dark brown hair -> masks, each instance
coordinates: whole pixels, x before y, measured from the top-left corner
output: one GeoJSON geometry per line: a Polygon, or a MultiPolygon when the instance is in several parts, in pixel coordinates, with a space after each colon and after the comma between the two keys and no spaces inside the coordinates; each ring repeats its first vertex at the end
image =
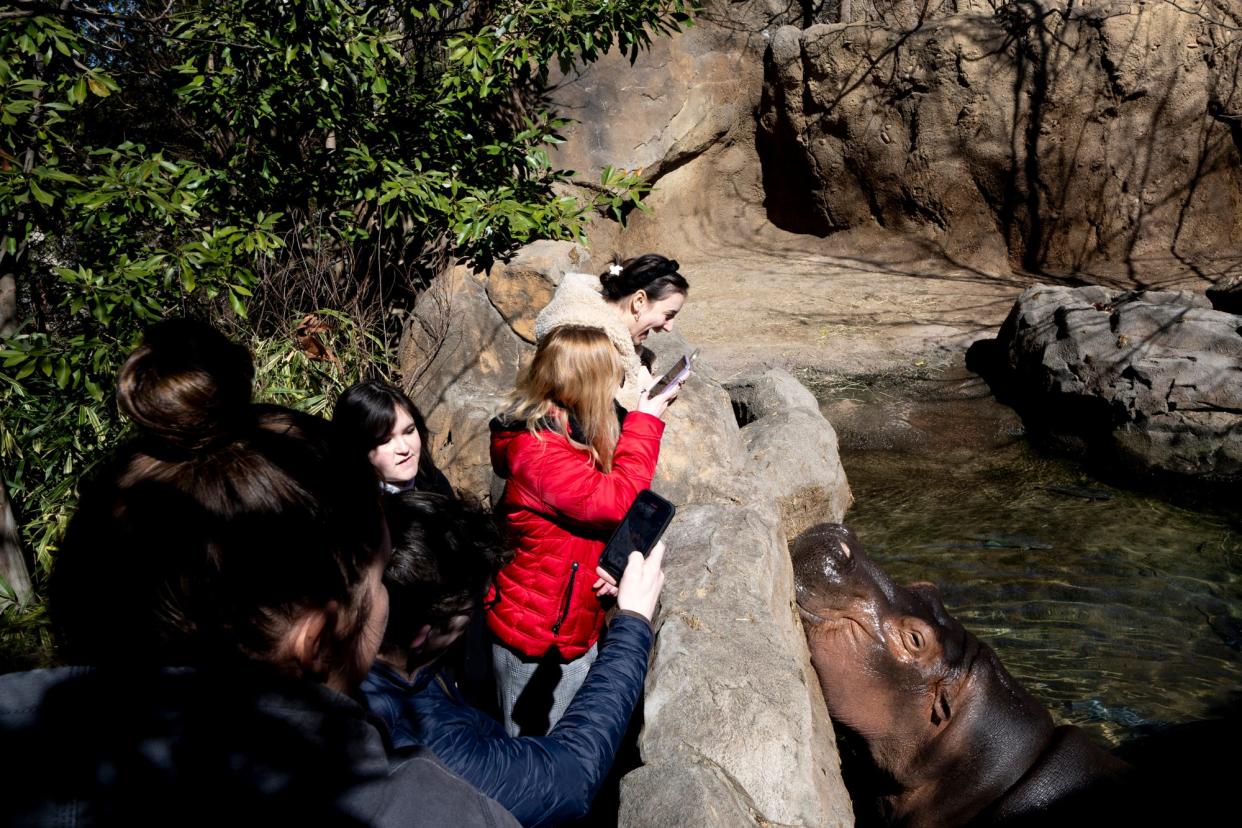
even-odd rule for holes
{"type": "Polygon", "coordinates": [[[327,421],[288,409],[250,403],[253,368],[249,354],[207,325],[179,319],[154,326],[118,375],[118,406],[138,425],[139,435],[121,448],[83,488],[80,504],[56,558],[50,589],[50,610],[64,655],[78,663],[143,662],[168,665],[198,664],[243,657],[276,663],[282,635],[301,611],[334,605],[352,621],[345,632],[327,642],[326,664],[343,664],[352,656],[367,612],[365,593],[360,588],[366,571],[387,548],[373,470],[364,458],[339,446],[327,421]]]}
{"type": "Polygon", "coordinates": [[[341,395],[334,410],[332,421],[342,440],[364,456],[388,440],[396,421],[398,408],[406,410],[412,420],[420,439],[420,447],[417,474],[422,481],[433,481],[441,475],[431,456],[427,429],[424,417],[410,398],[397,387],[377,380],[366,380],[352,386],[341,395]]]}
{"type": "Polygon", "coordinates": [[[442,626],[459,614],[478,611],[484,595],[507,556],[502,536],[493,515],[441,495],[416,492],[403,492],[385,497],[385,507],[393,550],[383,579],[389,593],[389,617],[383,644],[384,653],[403,657],[423,625],[442,626]]]}
{"type": "Polygon", "coordinates": [[[600,275],[601,292],[606,300],[616,302],[642,289],[651,301],[658,301],[673,293],[687,294],[689,287],[687,280],[678,272],[679,262],[657,254],[649,253],[638,257],[616,262],[621,272],[614,274],[611,268],[600,275]]]}

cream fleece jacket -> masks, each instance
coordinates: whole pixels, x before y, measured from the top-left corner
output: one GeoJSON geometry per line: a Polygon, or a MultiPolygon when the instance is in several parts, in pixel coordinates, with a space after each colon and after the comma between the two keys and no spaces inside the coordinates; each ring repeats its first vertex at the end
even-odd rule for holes
{"type": "Polygon", "coordinates": [[[573,324],[604,330],[620,354],[625,368],[625,381],[616,398],[623,406],[632,410],[636,406],[639,392],[653,383],[653,377],[631,338],[616,309],[603,298],[598,277],[590,274],[570,272],[564,274],[562,280],[549,304],[538,314],[535,325],[536,341],[540,340],[556,327],[573,324]]]}

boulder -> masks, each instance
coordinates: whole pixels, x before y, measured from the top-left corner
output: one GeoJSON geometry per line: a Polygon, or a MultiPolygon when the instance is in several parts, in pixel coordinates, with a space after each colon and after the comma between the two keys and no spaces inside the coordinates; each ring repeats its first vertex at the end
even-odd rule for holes
{"type": "MultiPolygon", "coordinates": [[[[852,822],[847,798],[839,784],[839,765],[825,714],[817,715],[812,688],[816,688],[793,603],[792,569],[776,511],[759,500],[745,505],[712,503],[681,508],[667,535],[666,586],[662,600],[658,642],[651,667],[645,703],[645,726],[639,742],[644,761],[662,764],[679,755],[724,769],[766,823],[789,825],[843,825],[852,822]]],[[[657,791],[664,781],[651,777],[647,786],[631,785],[631,792],[657,791]]]]}
{"type": "Polygon", "coordinates": [[[533,348],[519,337],[488,299],[486,276],[459,265],[446,271],[422,294],[405,329],[399,349],[399,361],[405,388],[426,419],[431,438],[431,452],[455,489],[485,496],[491,479],[488,421],[502,406],[521,365],[533,348]]]}
{"type": "MultiPolygon", "coordinates": [[[[745,450],[739,427],[732,415],[729,394],[716,379],[709,363],[698,359],[681,395],[665,412],[666,430],[661,442],[661,452],[653,488],[676,503],[695,503],[734,498],[751,484],[750,478],[740,477],[734,465],[745,450]]],[[[694,350],[676,331],[649,338],[647,345],[655,355],[657,376],[661,373],[660,366],[672,366],[682,355],[694,350]]]]}
{"type": "Polygon", "coordinates": [[[760,375],[731,381],[727,386],[746,449],[746,466],[762,482],[762,491],[775,497],[781,514],[781,523],[788,537],[794,538],[811,525],[823,522],[841,522],[853,500],[840,460],[836,432],[823,416],[813,395],[784,369],[772,369],[760,375]]]}
{"type": "MultiPolygon", "coordinates": [[[[654,487],[680,509],[667,535],[666,582],[639,746],[644,765],[623,779],[619,825],[737,824],[844,825],[852,823],[849,799],[843,786],[830,723],[810,667],[799,622],[793,608],[793,584],[782,515],[802,515],[785,503],[791,496],[824,486],[807,497],[808,508],[825,509],[819,519],[836,519],[849,497],[831,426],[814,409],[814,400],[785,372],[731,381],[731,386],[753,388],[753,407],[765,415],[751,425],[753,449],[735,417],[733,401],[707,362],[700,360],[679,399],[669,408],[654,487]],[[797,433],[782,439],[785,428],[797,433]]],[[[544,244],[484,273],[454,267],[440,275],[418,301],[401,346],[401,366],[408,390],[427,418],[433,456],[457,489],[488,503],[498,495],[489,466],[487,421],[501,406],[532,346],[519,332],[540,308],[522,304],[540,300],[543,290],[511,289],[513,285],[552,285],[573,260],[574,244],[544,244]]],[[[650,338],[657,371],[691,348],[679,335],[671,332],[650,338]]]]}
{"type": "Polygon", "coordinates": [[[1217,310],[1237,315],[1242,315],[1242,273],[1224,277],[1206,291],[1206,295],[1212,306],[1217,310]]]}
{"type": "Polygon", "coordinates": [[[649,828],[682,828],[695,825],[708,825],[714,828],[749,828],[757,823],[757,812],[723,770],[704,757],[694,755],[686,756],[687,751],[679,751],[672,760],[643,766],[626,775],[621,782],[621,802],[618,824],[645,826],[649,828]]]}
{"type": "Polygon", "coordinates": [[[1242,321],[1237,316],[1212,309],[1204,296],[1184,291],[1123,292],[1100,287],[1069,288],[1038,285],[1023,291],[1002,328],[997,343],[1005,363],[1005,382],[1035,431],[1068,432],[1081,436],[1093,447],[1107,449],[1132,468],[1152,472],[1222,479],[1242,479],[1242,321]]]}
{"type": "Polygon", "coordinates": [[[590,256],[580,245],[549,241],[538,241],[523,247],[509,262],[499,263],[490,271],[486,284],[487,295],[495,308],[519,337],[531,344],[535,343],[535,316],[551,299],[564,273],[582,271],[590,256]]]}
{"type": "Polygon", "coordinates": [[[1176,254],[1182,261],[1216,257],[1242,245],[1242,72],[1238,71],[1242,10],[1224,0],[1190,3],[1039,0],[1017,3],[949,2],[931,5],[913,0],[858,0],[848,5],[848,22],[776,30],[768,50],[759,139],[769,192],[784,192],[786,207],[772,218],[792,229],[822,233],[874,225],[931,239],[953,260],[991,270],[1011,264],[1035,271],[1079,270],[1176,254]]]}
{"type": "Polygon", "coordinates": [[[7,486],[0,479],[0,588],[0,611],[4,611],[11,603],[24,604],[30,597],[32,587],[21,541],[19,529],[8,497],[7,486]]]}

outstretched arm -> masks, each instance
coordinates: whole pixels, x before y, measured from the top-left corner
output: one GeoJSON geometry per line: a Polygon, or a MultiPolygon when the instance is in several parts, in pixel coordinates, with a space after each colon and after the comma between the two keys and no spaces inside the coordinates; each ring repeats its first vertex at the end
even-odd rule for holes
{"type": "MultiPolygon", "coordinates": [[[[511,738],[498,725],[475,710],[456,705],[457,711],[431,724],[432,736],[426,743],[449,767],[510,810],[526,826],[559,824],[585,815],[611,766],[643,689],[653,634],[650,622],[663,582],[661,543],[646,560],[635,552],[623,576],[617,602],[621,612],[614,618],[596,660],[564,716],[547,736],[511,738]]],[[[437,711],[426,711],[426,715],[435,716],[437,711]]]]}

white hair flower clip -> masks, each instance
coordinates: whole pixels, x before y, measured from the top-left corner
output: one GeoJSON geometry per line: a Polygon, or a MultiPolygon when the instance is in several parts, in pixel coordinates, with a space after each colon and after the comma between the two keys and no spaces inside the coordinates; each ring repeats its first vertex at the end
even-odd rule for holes
{"type": "Polygon", "coordinates": [[[609,266],[609,271],[612,276],[619,276],[622,272],[623,269],[621,265],[614,263],[609,266]]]}

